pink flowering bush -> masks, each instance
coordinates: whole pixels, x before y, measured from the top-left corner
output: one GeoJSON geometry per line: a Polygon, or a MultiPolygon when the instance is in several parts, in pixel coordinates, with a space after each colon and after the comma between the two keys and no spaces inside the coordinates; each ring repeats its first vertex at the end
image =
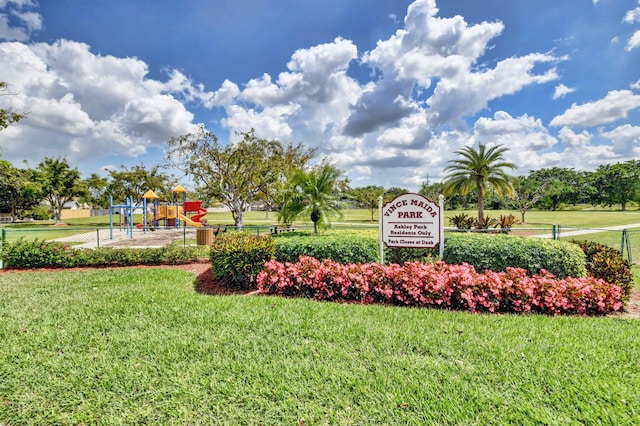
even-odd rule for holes
{"type": "Polygon", "coordinates": [[[320,261],[312,257],[303,256],[295,263],[284,263],[273,260],[267,262],[257,278],[258,289],[261,293],[291,297],[304,297],[320,300],[394,304],[399,305],[485,312],[537,313],[556,315],[602,315],[621,310],[623,306],[621,287],[592,277],[558,279],[543,269],[540,274],[529,276],[526,270],[519,268],[508,268],[503,272],[478,272],[470,264],[450,265],[440,261],[433,263],[407,262],[403,265],[394,264],[382,265],[373,263],[341,264],[330,260],[320,261]]]}

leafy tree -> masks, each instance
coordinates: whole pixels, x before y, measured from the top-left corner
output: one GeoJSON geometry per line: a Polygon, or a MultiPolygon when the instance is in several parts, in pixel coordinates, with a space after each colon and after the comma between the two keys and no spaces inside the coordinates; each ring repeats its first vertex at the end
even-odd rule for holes
{"type": "Polygon", "coordinates": [[[532,177],[519,176],[512,179],[512,183],[513,191],[510,197],[510,202],[508,203],[519,211],[521,215],[521,222],[525,224],[525,215],[527,211],[534,207],[543,196],[547,184],[545,180],[539,180],[532,177]]]}
{"type": "Polygon", "coordinates": [[[304,169],[308,162],[317,154],[317,148],[306,148],[302,145],[298,145],[294,146],[290,145],[278,147],[276,144],[276,150],[275,155],[271,158],[273,168],[276,173],[275,179],[266,185],[265,190],[259,192],[257,198],[264,203],[267,210],[281,210],[286,202],[286,195],[288,187],[288,182],[293,174],[304,169]]]}
{"type": "Polygon", "coordinates": [[[545,182],[543,193],[538,205],[544,208],[550,209],[554,211],[558,209],[562,203],[571,204],[575,205],[588,199],[586,195],[590,190],[587,185],[585,174],[568,168],[563,168],[556,167],[548,169],[542,169],[531,172],[529,176],[535,182],[545,182]]]}
{"type": "Polygon", "coordinates": [[[318,233],[319,227],[329,223],[330,216],[342,216],[341,209],[344,205],[341,201],[341,196],[345,187],[345,180],[341,178],[342,172],[331,164],[325,162],[319,166],[309,171],[299,171],[293,174],[289,184],[289,190],[286,202],[279,215],[279,220],[285,223],[291,223],[295,218],[309,217],[314,225],[314,232],[318,233]]]}
{"type": "Polygon", "coordinates": [[[407,189],[398,187],[392,187],[388,189],[384,192],[383,198],[383,202],[386,203],[390,202],[392,200],[398,196],[406,193],[409,192],[407,189]]]}
{"type": "Polygon", "coordinates": [[[640,161],[636,160],[633,160],[622,163],[610,164],[599,166],[597,170],[591,174],[591,181],[595,191],[593,199],[595,204],[605,204],[609,206],[616,204],[620,204],[622,212],[625,211],[628,202],[637,198],[640,193],[640,161]]]}
{"type": "Polygon", "coordinates": [[[77,168],[71,169],[66,158],[62,159],[58,158],[54,159],[46,156],[45,159],[38,165],[36,175],[37,181],[41,187],[43,194],[53,210],[54,218],[56,223],[61,223],[61,211],[64,205],[76,197],[86,196],[87,190],[83,181],[77,168]]]}
{"type": "Polygon", "coordinates": [[[121,203],[130,197],[134,199],[134,204],[140,204],[142,199],[142,195],[149,190],[153,190],[161,199],[168,200],[172,200],[173,195],[172,190],[177,184],[173,177],[161,172],[160,166],[156,165],[149,169],[143,164],[128,168],[123,165],[119,171],[113,170],[109,172],[110,182],[106,190],[108,195],[113,196],[114,202],[121,203]]]}
{"type": "MultiPolygon", "coordinates": [[[[16,112],[10,109],[0,108],[0,131],[6,128],[10,125],[18,122],[26,117],[26,114],[16,112]]],[[[8,83],[0,81],[0,96],[6,96],[11,94],[8,90],[8,83]]]]}
{"type": "Polygon", "coordinates": [[[370,186],[355,188],[350,191],[350,195],[355,201],[359,207],[365,208],[369,210],[371,214],[371,221],[375,221],[374,215],[378,207],[379,201],[379,197],[383,195],[385,191],[384,187],[371,185],[370,186]]]}
{"type": "Polygon", "coordinates": [[[16,168],[7,161],[0,159],[0,210],[10,212],[13,221],[20,217],[24,217],[27,211],[40,202],[42,198],[42,194],[37,184],[32,181],[33,170],[26,170],[16,168]]]}
{"type": "Polygon", "coordinates": [[[424,196],[433,202],[437,203],[440,195],[443,193],[444,187],[444,183],[437,183],[431,184],[428,182],[423,182],[418,192],[420,194],[424,196]]]}
{"type": "Polygon", "coordinates": [[[260,139],[256,137],[253,129],[245,133],[237,133],[243,138],[239,142],[222,146],[214,134],[201,125],[196,132],[170,139],[168,143],[167,160],[190,176],[198,187],[199,192],[206,195],[210,200],[217,199],[230,209],[236,226],[241,229],[243,222],[243,213],[250,204],[258,200],[268,200],[274,204],[279,203],[273,193],[278,191],[283,178],[293,170],[298,169],[305,165],[313,155],[315,151],[305,151],[302,146],[283,145],[279,141],[260,139]]]}
{"type": "Polygon", "coordinates": [[[108,192],[109,182],[108,178],[102,177],[95,173],[92,173],[90,177],[84,181],[87,188],[87,196],[83,198],[83,201],[95,208],[109,208],[110,200],[108,192]]]}
{"type": "Polygon", "coordinates": [[[449,165],[444,169],[448,174],[445,180],[444,195],[452,195],[459,193],[465,195],[475,188],[477,192],[478,214],[478,223],[484,223],[484,200],[486,192],[489,187],[493,188],[498,196],[510,194],[512,190],[510,177],[506,174],[505,169],[517,169],[516,164],[504,161],[503,155],[507,148],[499,145],[487,149],[485,145],[480,144],[478,151],[468,146],[455,152],[460,158],[449,161],[449,165]]]}

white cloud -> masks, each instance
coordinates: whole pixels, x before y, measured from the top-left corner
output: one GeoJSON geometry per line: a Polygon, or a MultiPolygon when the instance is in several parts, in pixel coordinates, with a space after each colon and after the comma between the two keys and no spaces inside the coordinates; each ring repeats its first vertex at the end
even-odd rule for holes
{"type": "Polygon", "coordinates": [[[640,7],[636,8],[628,11],[623,19],[623,22],[630,24],[632,24],[636,22],[640,22],[640,7]]]}
{"type": "Polygon", "coordinates": [[[505,111],[497,111],[492,118],[482,117],[477,120],[473,127],[475,141],[488,145],[503,145],[509,149],[505,154],[506,158],[519,166],[518,173],[524,173],[528,170],[545,167],[555,161],[554,153],[548,152],[559,144],[557,139],[549,133],[540,120],[526,114],[519,117],[513,117],[505,111]]]}
{"type": "Polygon", "coordinates": [[[42,29],[42,16],[39,14],[30,10],[36,6],[35,2],[27,0],[5,0],[0,2],[0,11],[4,10],[5,13],[0,12],[0,40],[15,41],[24,41],[28,40],[31,34],[35,31],[42,29]]]}
{"type": "Polygon", "coordinates": [[[640,107],[640,95],[635,94],[629,90],[620,90],[618,91],[611,91],[602,99],[580,105],[572,104],[572,106],[562,114],[553,118],[550,123],[553,126],[586,127],[591,127],[613,122],[620,119],[627,117],[628,112],[636,108],[640,107]]]}
{"type": "Polygon", "coordinates": [[[587,148],[590,144],[592,140],[592,136],[589,132],[585,130],[578,134],[574,132],[574,131],[567,127],[563,127],[560,132],[559,136],[564,146],[568,148],[587,148]]]}
{"type": "Polygon", "coordinates": [[[495,68],[480,72],[471,72],[459,78],[452,79],[444,78],[439,82],[432,97],[427,101],[432,110],[430,122],[437,126],[449,123],[456,125],[461,123],[462,117],[471,115],[487,108],[489,101],[507,95],[514,94],[527,85],[545,83],[557,79],[558,75],[555,69],[548,70],[542,74],[533,74],[532,71],[535,66],[541,63],[557,61],[557,57],[545,54],[531,54],[523,57],[506,59],[498,62],[495,68]]]}
{"type": "Polygon", "coordinates": [[[640,80],[638,80],[630,85],[630,87],[631,89],[640,90],[640,80]]]}
{"type": "MultiPolygon", "coordinates": [[[[632,24],[640,22],[640,7],[635,7],[637,8],[627,11],[623,19],[623,23],[632,24]]],[[[640,30],[636,30],[632,35],[627,41],[625,49],[628,51],[630,51],[640,46],[640,30]]]]}
{"type": "Polygon", "coordinates": [[[560,84],[555,87],[554,93],[552,98],[555,100],[565,97],[568,94],[575,92],[576,88],[570,88],[563,84],[560,84]]]}
{"type": "Polygon", "coordinates": [[[533,73],[534,68],[542,64],[562,60],[551,55],[537,53],[500,60],[494,68],[478,67],[479,60],[489,47],[489,42],[502,33],[504,26],[501,22],[484,22],[470,26],[460,15],[450,18],[437,17],[438,11],[434,0],[418,0],[409,6],[405,22],[405,27],[386,40],[378,42],[376,48],[363,56],[363,62],[381,70],[383,77],[354,110],[354,114],[350,121],[355,121],[360,126],[350,125],[362,132],[372,131],[381,125],[392,125],[415,110],[415,106],[409,101],[415,84],[429,90],[436,81],[432,96],[426,101],[429,107],[429,121],[432,126],[452,125],[459,128],[465,127],[461,119],[487,108],[489,101],[514,93],[528,85],[544,83],[558,78],[556,70],[552,68],[540,73],[533,73]],[[361,125],[367,122],[364,116],[370,116],[371,125],[361,125]]]}
{"type": "Polygon", "coordinates": [[[288,71],[280,73],[275,81],[268,73],[251,80],[242,88],[233,82],[227,81],[213,94],[211,100],[204,105],[211,106],[225,107],[226,117],[220,122],[230,130],[246,131],[253,127],[260,137],[300,141],[332,151],[333,139],[340,133],[351,107],[360,97],[364,89],[357,81],[347,75],[347,70],[351,61],[357,58],[357,49],[351,40],[336,38],[333,42],[296,50],[287,65],[288,71]]]}
{"type": "Polygon", "coordinates": [[[608,132],[605,132],[600,135],[610,140],[614,143],[615,151],[623,157],[637,157],[640,152],[640,126],[635,126],[628,124],[624,124],[608,132]]]}
{"type": "Polygon", "coordinates": [[[29,116],[18,125],[27,144],[16,144],[10,133],[0,132],[0,145],[6,148],[4,156],[19,163],[24,158],[38,163],[44,155],[68,155],[70,160],[79,162],[101,155],[141,155],[150,146],[163,146],[169,137],[180,135],[190,130],[193,116],[177,98],[190,97],[199,92],[176,73],[166,82],[147,79],[147,65],[139,59],[94,55],[86,44],[63,40],[52,44],[38,43],[28,45],[16,42],[0,43],[0,81],[10,81],[15,95],[8,99],[14,109],[28,112],[29,116]]]}
{"type": "Polygon", "coordinates": [[[636,30],[632,36],[631,36],[627,42],[626,48],[627,52],[640,46],[640,30],[637,31],[636,30]]]}
{"type": "Polygon", "coordinates": [[[422,149],[427,147],[432,135],[428,126],[426,115],[424,111],[417,111],[416,113],[402,119],[396,127],[390,127],[384,130],[377,138],[377,142],[383,147],[398,147],[406,149],[422,149]]]}

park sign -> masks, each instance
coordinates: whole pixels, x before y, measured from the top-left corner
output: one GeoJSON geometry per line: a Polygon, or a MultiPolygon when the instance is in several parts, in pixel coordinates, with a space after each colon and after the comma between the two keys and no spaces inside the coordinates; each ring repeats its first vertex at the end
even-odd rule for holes
{"type": "Polygon", "coordinates": [[[440,195],[440,205],[436,204],[420,194],[412,193],[406,193],[398,196],[380,208],[380,229],[381,239],[388,247],[431,248],[435,247],[442,241],[443,233],[443,199],[440,195]]]}

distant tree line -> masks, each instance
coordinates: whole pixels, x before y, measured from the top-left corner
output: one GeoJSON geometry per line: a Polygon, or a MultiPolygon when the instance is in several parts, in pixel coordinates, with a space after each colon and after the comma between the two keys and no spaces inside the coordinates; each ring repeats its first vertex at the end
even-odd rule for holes
{"type": "MultiPolygon", "coordinates": [[[[640,160],[632,160],[613,164],[602,165],[593,171],[577,171],[572,168],[546,168],[532,171],[526,176],[518,176],[511,178],[512,194],[501,198],[495,191],[490,191],[486,196],[486,207],[496,210],[505,208],[518,210],[521,215],[521,221],[525,222],[525,214],[529,209],[558,210],[565,206],[584,204],[611,207],[616,206],[624,212],[631,202],[640,202],[640,160]]],[[[477,203],[477,194],[473,189],[465,196],[458,194],[445,198],[445,208],[453,210],[475,208],[477,203]]],[[[444,192],[445,184],[424,182],[418,192],[428,197],[444,192]]]]}
{"type": "MultiPolygon", "coordinates": [[[[485,207],[492,210],[513,209],[520,212],[520,220],[524,222],[527,211],[532,209],[557,210],[566,206],[584,204],[595,206],[617,207],[624,212],[632,201],[640,204],[640,160],[629,161],[599,166],[594,172],[578,171],[571,168],[546,168],[529,172],[527,176],[510,177],[512,189],[509,195],[501,195],[492,187],[484,197],[485,207]]],[[[368,186],[351,189],[350,194],[357,207],[369,209],[372,222],[378,206],[378,197],[382,196],[387,203],[397,195],[408,191],[402,188],[394,188],[386,189],[381,186],[368,186]]],[[[465,196],[461,191],[445,197],[445,210],[464,210],[477,208],[478,194],[476,189],[470,189],[465,196]]],[[[439,195],[446,193],[447,181],[433,183],[423,182],[418,192],[436,203],[439,195]]]]}

